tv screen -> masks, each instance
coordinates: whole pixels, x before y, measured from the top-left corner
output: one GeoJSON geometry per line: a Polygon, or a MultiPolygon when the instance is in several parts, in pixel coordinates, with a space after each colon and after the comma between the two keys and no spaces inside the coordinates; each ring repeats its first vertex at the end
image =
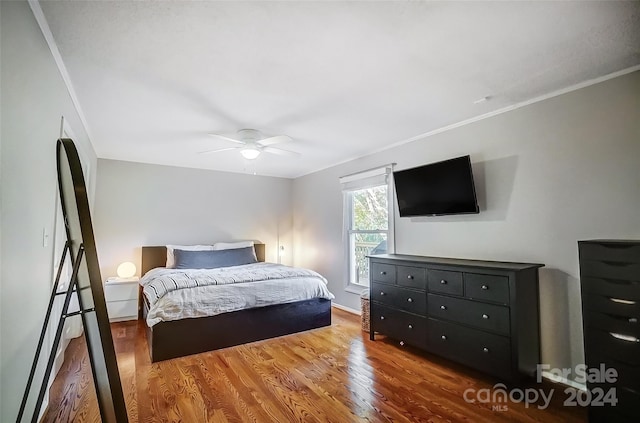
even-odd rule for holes
{"type": "Polygon", "coordinates": [[[413,168],[394,172],[394,177],[399,213],[401,217],[479,213],[476,196],[470,159],[469,155],[413,168]]]}

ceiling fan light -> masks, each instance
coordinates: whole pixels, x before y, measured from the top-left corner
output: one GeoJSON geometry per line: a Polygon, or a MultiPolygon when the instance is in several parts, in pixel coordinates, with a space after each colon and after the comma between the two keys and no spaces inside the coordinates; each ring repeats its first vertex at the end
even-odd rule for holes
{"type": "Polygon", "coordinates": [[[252,160],[256,159],[260,154],[259,150],[255,148],[245,148],[240,151],[240,152],[245,159],[252,160]]]}

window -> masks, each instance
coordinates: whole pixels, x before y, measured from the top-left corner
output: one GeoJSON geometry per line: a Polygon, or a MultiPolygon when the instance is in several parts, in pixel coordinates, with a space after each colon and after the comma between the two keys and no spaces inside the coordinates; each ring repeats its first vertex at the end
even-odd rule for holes
{"type": "Polygon", "coordinates": [[[392,186],[390,182],[391,166],[371,170],[341,178],[344,196],[344,228],[347,290],[358,293],[364,288],[369,286],[369,264],[367,256],[373,254],[381,254],[393,251],[393,206],[392,186]]]}

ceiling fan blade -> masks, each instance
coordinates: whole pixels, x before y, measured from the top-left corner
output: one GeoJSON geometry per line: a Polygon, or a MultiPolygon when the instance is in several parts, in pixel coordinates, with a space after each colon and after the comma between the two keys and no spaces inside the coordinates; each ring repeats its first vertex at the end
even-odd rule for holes
{"type": "Polygon", "coordinates": [[[281,143],[291,142],[292,138],[286,135],[280,135],[278,136],[270,137],[259,141],[258,144],[262,145],[263,146],[268,146],[281,143]]]}
{"type": "Polygon", "coordinates": [[[278,155],[289,156],[300,156],[300,153],[273,147],[266,147],[262,149],[262,151],[278,155]]]}
{"type": "Polygon", "coordinates": [[[242,147],[229,147],[225,148],[222,148],[218,149],[210,150],[199,152],[199,154],[205,154],[216,153],[225,151],[234,150],[241,148],[242,147]]]}
{"type": "Polygon", "coordinates": [[[227,137],[226,136],[212,133],[210,133],[207,135],[214,137],[227,141],[240,144],[247,144],[243,141],[227,137]]]}

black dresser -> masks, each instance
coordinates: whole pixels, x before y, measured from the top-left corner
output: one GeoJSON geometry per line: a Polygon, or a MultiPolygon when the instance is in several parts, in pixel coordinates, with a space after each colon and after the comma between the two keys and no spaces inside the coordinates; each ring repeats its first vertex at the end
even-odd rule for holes
{"type": "Polygon", "coordinates": [[[606,240],[578,241],[579,252],[586,365],[590,368],[599,368],[603,362],[605,367],[617,369],[618,377],[615,383],[587,383],[592,400],[600,398],[600,392],[607,392],[613,387],[618,401],[614,407],[606,401],[603,406],[589,406],[589,419],[593,422],[640,422],[640,241],[606,240]]]}
{"type": "Polygon", "coordinates": [[[540,361],[539,334],[538,269],[542,264],[497,262],[390,254],[370,256],[370,308],[371,324],[370,339],[374,340],[375,332],[397,339],[400,345],[411,345],[445,357],[504,380],[518,382],[522,375],[533,376],[540,361]]]}

